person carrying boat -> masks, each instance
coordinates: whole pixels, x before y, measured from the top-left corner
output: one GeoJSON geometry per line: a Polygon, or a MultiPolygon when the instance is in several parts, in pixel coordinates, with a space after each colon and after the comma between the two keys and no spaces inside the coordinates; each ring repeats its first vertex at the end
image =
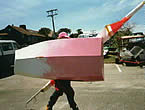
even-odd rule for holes
{"type": "MultiPolygon", "coordinates": [[[[79,109],[74,99],[75,92],[74,91],[72,87],[71,86],[71,81],[69,80],[51,80],[52,84],[55,84],[55,89],[54,93],[50,96],[50,100],[48,102],[48,106],[47,104],[46,110],[52,110],[54,105],[59,97],[63,95],[63,93],[65,93],[67,97],[68,103],[69,101],[70,108],[72,108],[72,110],[79,110],[79,109]]],[[[58,37],[58,39],[61,39],[70,38],[67,34],[66,32],[61,32],[58,37]]]]}

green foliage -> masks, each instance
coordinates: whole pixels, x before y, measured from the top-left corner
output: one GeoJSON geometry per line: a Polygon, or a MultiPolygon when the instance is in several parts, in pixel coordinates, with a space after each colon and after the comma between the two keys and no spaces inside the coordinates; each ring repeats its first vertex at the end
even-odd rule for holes
{"type": "Polygon", "coordinates": [[[74,33],[69,36],[72,38],[78,38],[78,34],[76,33],[74,33]]]}
{"type": "Polygon", "coordinates": [[[47,28],[41,28],[38,33],[46,36],[46,37],[50,37],[48,36],[51,32],[51,29],[47,28]]]}
{"type": "Polygon", "coordinates": [[[77,31],[76,29],[77,33],[73,33],[69,36],[72,38],[79,38],[77,37],[81,34],[83,34],[83,33],[82,29],[77,29],[77,31]]]}
{"type": "Polygon", "coordinates": [[[114,63],[115,61],[116,56],[114,55],[108,55],[108,57],[106,58],[104,58],[104,63],[114,63]]]}
{"type": "Polygon", "coordinates": [[[83,33],[82,29],[78,29],[76,30],[78,34],[78,35],[83,34],[83,33]]]}
{"type": "Polygon", "coordinates": [[[67,28],[62,28],[58,30],[57,33],[58,34],[62,32],[67,32],[65,33],[69,34],[71,33],[71,29],[67,28]]]}

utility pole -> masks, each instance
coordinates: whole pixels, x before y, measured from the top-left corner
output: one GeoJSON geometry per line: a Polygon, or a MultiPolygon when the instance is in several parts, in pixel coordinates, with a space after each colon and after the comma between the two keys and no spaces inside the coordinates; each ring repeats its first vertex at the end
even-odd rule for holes
{"type": "Polygon", "coordinates": [[[55,30],[54,17],[55,15],[59,15],[57,13],[58,9],[54,9],[46,11],[48,14],[48,16],[46,17],[51,17],[52,18],[52,22],[54,35],[55,35],[55,30]]]}

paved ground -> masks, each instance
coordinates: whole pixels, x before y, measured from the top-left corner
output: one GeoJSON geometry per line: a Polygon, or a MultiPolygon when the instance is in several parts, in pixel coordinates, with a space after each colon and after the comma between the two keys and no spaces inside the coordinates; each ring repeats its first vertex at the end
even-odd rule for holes
{"type": "MultiPolygon", "coordinates": [[[[75,98],[77,103],[78,103],[80,110],[145,110],[145,68],[133,67],[128,67],[120,65],[119,66],[114,64],[105,64],[105,81],[97,82],[72,82],[72,85],[75,90],[76,93],[75,98]]],[[[48,82],[48,80],[25,77],[23,76],[14,75],[8,78],[0,79],[0,110],[44,110],[50,95],[51,95],[54,89],[52,87],[48,92],[39,94],[36,101],[34,100],[30,103],[29,104],[27,108],[25,106],[25,102],[38,90],[46,83],[48,82]]],[[[61,97],[60,97],[58,101],[54,107],[54,110],[71,110],[68,105],[67,102],[65,95],[61,97]]]]}

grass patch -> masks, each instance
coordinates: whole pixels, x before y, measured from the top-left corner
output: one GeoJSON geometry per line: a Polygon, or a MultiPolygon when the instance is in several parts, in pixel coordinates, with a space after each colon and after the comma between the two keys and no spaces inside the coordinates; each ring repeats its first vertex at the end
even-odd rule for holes
{"type": "Polygon", "coordinates": [[[115,63],[115,61],[116,55],[108,55],[108,56],[104,58],[104,63],[115,63]]]}

